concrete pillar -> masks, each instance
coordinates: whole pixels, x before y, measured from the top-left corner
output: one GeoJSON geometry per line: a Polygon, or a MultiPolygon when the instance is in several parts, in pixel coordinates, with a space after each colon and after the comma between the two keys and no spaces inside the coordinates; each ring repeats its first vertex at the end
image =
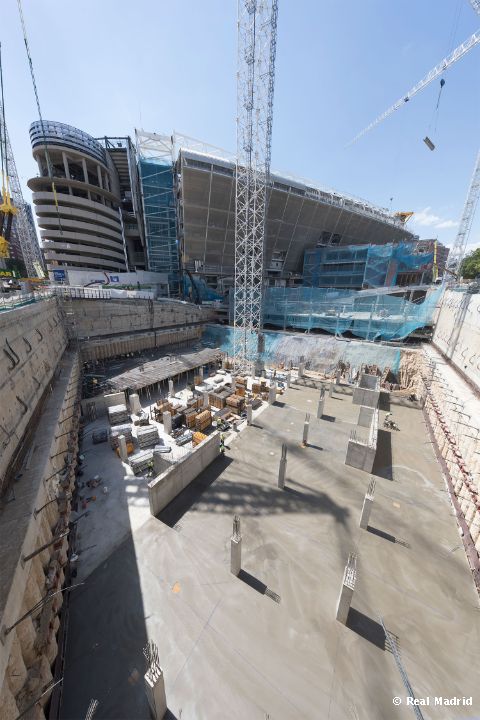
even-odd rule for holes
{"type": "Polygon", "coordinates": [[[138,394],[132,394],[129,398],[129,403],[131,412],[135,414],[140,414],[138,413],[142,410],[138,394]]]}
{"type": "Polygon", "coordinates": [[[369,484],[364,500],[360,521],[360,527],[366,530],[368,527],[369,519],[371,511],[373,505],[375,489],[376,480],[372,479],[369,484]]]}
{"type": "Polygon", "coordinates": [[[305,363],[301,362],[299,363],[298,372],[298,377],[304,377],[305,365],[305,363]]]}
{"type": "Polygon", "coordinates": [[[279,466],[278,481],[278,488],[284,489],[285,484],[285,480],[287,461],[287,446],[284,442],[282,445],[282,453],[279,466]]]}
{"type": "Polygon", "coordinates": [[[341,371],[338,367],[335,374],[336,378],[336,380],[335,381],[337,385],[339,385],[341,380],[341,371]]]}
{"type": "Polygon", "coordinates": [[[154,447],[153,454],[153,465],[154,475],[157,476],[164,472],[170,464],[167,460],[165,460],[164,454],[158,451],[157,452],[154,447]]]}
{"type": "Polygon", "coordinates": [[[310,415],[306,413],[303,430],[303,437],[302,442],[303,446],[307,446],[308,442],[309,427],[310,415]]]}
{"type": "Polygon", "coordinates": [[[169,379],[168,382],[168,394],[169,396],[173,396],[174,394],[174,387],[173,380],[169,379]]]}
{"type": "Polygon", "coordinates": [[[167,411],[163,412],[163,420],[164,432],[169,435],[171,434],[172,430],[172,426],[171,413],[167,411]]]}
{"type": "Polygon", "coordinates": [[[167,711],[167,707],[164,677],[163,670],[157,665],[149,668],[144,677],[145,687],[146,693],[152,716],[156,720],[161,720],[165,715],[167,711]]]}
{"type": "Polygon", "coordinates": [[[203,399],[203,408],[205,409],[209,407],[209,397],[208,392],[204,392],[202,393],[203,399]]]}
{"type": "Polygon", "coordinates": [[[332,398],[333,396],[333,382],[330,382],[329,389],[329,397],[332,398]]]}
{"type": "Polygon", "coordinates": [[[286,387],[289,388],[291,383],[291,375],[290,370],[287,374],[286,383],[286,387]]]}
{"type": "Polygon", "coordinates": [[[120,458],[121,458],[123,462],[128,462],[128,455],[127,448],[126,439],[124,435],[120,435],[118,438],[118,445],[120,458]]]}
{"type": "Polygon", "coordinates": [[[317,410],[317,419],[321,419],[323,415],[325,402],[325,389],[322,387],[319,398],[317,410]]]}
{"type": "Polygon", "coordinates": [[[252,406],[250,403],[246,405],[247,421],[247,425],[251,425],[252,424],[252,420],[253,412],[252,406]]]}
{"type": "Polygon", "coordinates": [[[344,624],[346,624],[353,596],[356,578],[356,565],[357,557],[355,553],[350,553],[348,559],[345,569],[341,588],[337,604],[336,615],[336,620],[344,624]]]}
{"type": "Polygon", "coordinates": [[[231,573],[236,576],[240,573],[241,567],[241,558],[242,538],[240,530],[240,517],[235,514],[233,524],[233,533],[231,539],[231,573]]]}
{"type": "Polygon", "coordinates": [[[203,366],[199,368],[198,369],[198,376],[203,380],[204,375],[203,366]]]}
{"type": "Polygon", "coordinates": [[[272,381],[269,387],[268,402],[269,404],[273,404],[276,400],[276,382],[272,381]]]}

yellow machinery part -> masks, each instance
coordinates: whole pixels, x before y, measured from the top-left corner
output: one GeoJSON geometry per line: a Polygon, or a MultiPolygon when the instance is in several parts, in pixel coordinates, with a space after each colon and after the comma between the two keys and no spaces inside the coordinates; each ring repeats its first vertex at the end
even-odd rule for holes
{"type": "Polygon", "coordinates": [[[6,258],[10,257],[9,252],[9,244],[4,237],[0,236],[0,257],[2,258],[6,258]]]}

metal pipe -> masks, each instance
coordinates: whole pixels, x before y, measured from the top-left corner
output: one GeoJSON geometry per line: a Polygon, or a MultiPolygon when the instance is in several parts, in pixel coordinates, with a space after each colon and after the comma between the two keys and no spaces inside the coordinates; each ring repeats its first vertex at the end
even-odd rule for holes
{"type": "Polygon", "coordinates": [[[26,556],[22,556],[22,562],[24,563],[28,561],[48,547],[62,539],[71,531],[68,529],[61,534],[56,536],[50,541],[26,556]]]}

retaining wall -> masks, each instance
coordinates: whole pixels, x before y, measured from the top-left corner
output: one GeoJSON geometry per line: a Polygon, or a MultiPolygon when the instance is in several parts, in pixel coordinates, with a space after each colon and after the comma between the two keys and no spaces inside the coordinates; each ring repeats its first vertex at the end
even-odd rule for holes
{"type": "Polygon", "coordinates": [[[451,291],[446,291],[443,303],[439,312],[433,338],[433,343],[442,353],[476,389],[480,391],[480,294],[474,295],[451,291]]]}
{"type": "Polygon", "coordinates": [[[156,516],[210,464],[220,454],[220,433],[216,431],[183,458],[148,483],[148,490],[151,515],[156,516]]]}
{"type": "Polygon", "coordinates": [[[36,303],[4,312],[0,314],[0,341],[2,349],[0,356],[0,493],[3,481],[40,400],[51,382],[56,367],[67,345],[67,337],[63,324],[59,305],[55,296],[36,303]]]}

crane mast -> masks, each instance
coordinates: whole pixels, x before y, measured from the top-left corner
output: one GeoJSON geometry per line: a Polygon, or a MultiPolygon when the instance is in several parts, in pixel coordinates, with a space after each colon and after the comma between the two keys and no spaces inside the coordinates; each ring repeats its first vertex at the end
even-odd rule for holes
{"type": "Polygon", "coordinates": [[[448,281],[447,275],[451,278],[452,276],[460,274],[461,265],[464,257],[467,243],[480,193],[480,150],[477,157],[464,208],[457,235],[452,248],[448,256],[444,278],[444,282],[448,281]]]}
{"type": "Polygon", "coordinates": [[[29,277],[36,277],[41,275],[43,262],[35,230],[28,216],[26,206],[21,187],[14,157],[6,125],[3,120],[3,107],[0,101],[0,112],[1,134],[4,140],[8,162],[9,178],[9,188],[13,206],[18,210],[13,219],[13,225],[12,229],[17,235],[20,246],[27,271],[29,277]]]}
{"type": "Polygon", "coordinates": [[[237,80],[237,142],[235,232],[234,336],[234,363],[236,372],[249,372],[258,355],[258,345],[262,327],[262,318],[265,234],[271,150],[278,0],[238,0],[238,57],[237,80]]]}

